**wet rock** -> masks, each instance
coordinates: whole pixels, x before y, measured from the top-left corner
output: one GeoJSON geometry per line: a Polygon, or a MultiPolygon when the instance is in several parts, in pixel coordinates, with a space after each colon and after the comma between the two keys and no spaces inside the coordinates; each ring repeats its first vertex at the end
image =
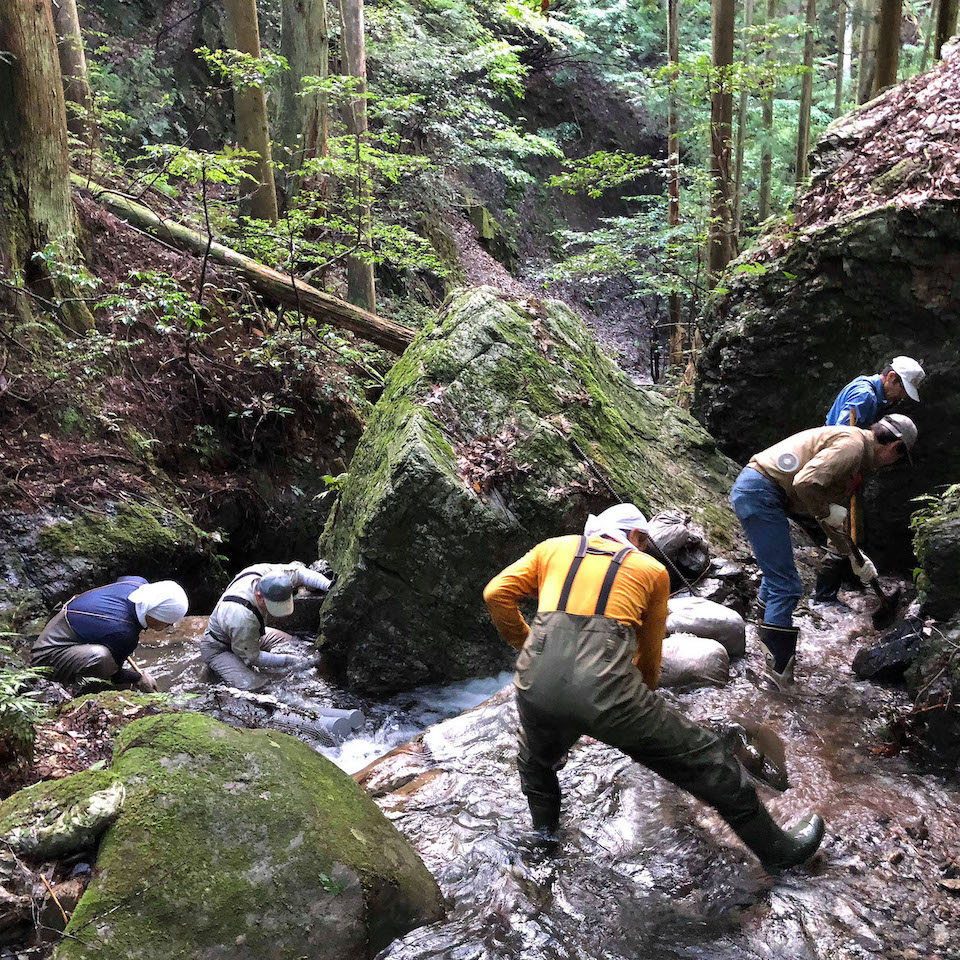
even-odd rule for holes
{"type": "Polygon", "coordinates": [[[902,681],[906,670],[913,662],[919,653],[923,641],[925,621],[918,617],[910,617],[881,638],[881,643],[875,647],[861,649],[855,656],[852,667],[855,674],[861,679],[887,683],[893,683],[902,681]]]}
{"type": "Polygon", "coordinates": [[[128,799],[100,844],[94,874],[53,956],[60,960],[78,960],[94,953],[105,960],[166,960],[171,957],[228,956],[234,960],[309,957],[319,960],[368,960],[398,935],[443,916],[438,887],[413,850],[352,780],[297,739],[270,731],[237,731],[200,714],[167,714],[134,721],[119,735],[110,769],[85,773],[22,791],[0,805],[0,825],[82,800],[109,779],[124,783],[128,799]]]}
{"type": "Polygon", "coordinates": [[[718,603],[697,597],[674,597],[669,600],[668,605],[669,613],[666,628],[668,634],[683,633],[711,639],[720,643],[731,657],[742,656],[746,648],[745,638],[746,632],[745,622],[739,614],[718,603]]]}
{"type": "Polygon", "coordinates": [[[650,553],[666,565],[670,574],[672,590],[682,589],[686,584],[701,577],[710,566],[710,546],[704,531],[690,516],[677,509],[660,512],[649,521],[650,553]]]}
{"type": "Polygon", "coordinates": [[[822,423],[838,391],[858,374],[875,373],[896,354],[922,358],[927,375],[920,405],[907,401],[903,411],[915,419],[919,429],[919,469],[896,467],[868,479],[863,494],[867,533],[884,530],[864,545],[875,561],[910,563],[909,516],[913,498],[954,481],[960,468],[960,452],[944,425],[955,422],[960,381],[955,345],[960,326],[960,217],[953,176],[942,175],[941,159],[956,148],[937,125],[916,124],[916,97],[925,97],[935,118],[941,83],[960,83],[960,57],[953,57],[933,70],[900,85],[831,127],[814,154],[816,175],[809,191],[798,202],[794,225],[775,231],[732,266],[723,286],[726,292],[712,300],[702,326],[707,341],[699,362],[695,412],[726,453],[741,461],[794,432],[822,423]],[[906,167],[923,157],[916,171],[906,167]]]}
{"type": "Polygon", "coordinates": [[[335,669],[355,688],[380,691],[498,672],[512,662],[515,653],[497,637],[482,602],[482,588],[492,576],[544,538],[580,530],[587,516],[621,499],[632,499],[649,515],[668,507],[684,509],[719,547],[734,546],[740,533],[725,497],[736,471],[692,418],[656,392],[636,387],[598,348],[581,322],[564,305],[554,302],[510,301],[487,287],[454,295],[440,318],[423,330],[394,368],[354,458],[338,504],[321,539],[319,552],[341,575],[322,610],[324,649],[335,669]]]}
{"type": "Polygon", "coordinates": [[[949,620],[960,612],[960,500],[955,489],[952,494],[939,497],[913,516],[914,548],[921,570],[918,583],[923,613],[938,620],[949,620]]]}
{"type": "Polygon", "coordinates": [[[86,886],[85,880],[73,878],[53,885],[52,890],[44,898],[40,907],[38,924],[42,939],[52,943],[58,941],[84,893],[86,886]]]}
{"type": "Polygon", "coordinates": [[[715,640],[688,633],[674,633],[664,639],[660,679],[660,686],[671,688],[694,688],[709,685],[723,687],[729,680],[729,655],[723,645],[715,640]]]}
{"type": "Polygon", "coordinates": [[[905,676],[908,691],[914,699],[914,710],[908,718],[913,733],[921,737],[940,758],[952,764],[960,763],[960,711],[955,708],[960,699],[960,622],[954,621],[949,624],[934,625],[923,642],[914,662],[908,669],[905,676]]]}

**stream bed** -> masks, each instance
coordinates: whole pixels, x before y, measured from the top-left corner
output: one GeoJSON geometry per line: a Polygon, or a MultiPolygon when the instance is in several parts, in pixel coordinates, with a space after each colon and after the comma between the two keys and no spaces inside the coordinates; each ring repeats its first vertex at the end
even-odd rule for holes
{"type": "MultiPolygon", "coordinates": [[[[374,704],[342,691],[314,671],[279,679],[273,692],[292,704],[361,708],[367,717],[362,728],[338,746],[313,745],[357,778],[418,850],[449,902],[446,921],[414,931],[379,954],[379,960],[630,960],[641,958],[853,960],[955,960],[960,954],[960,783],[903,755],[886,757],[881,733],[887,711],[903,703],[903,692],[856,680],[849,667],[855,652],[874,636],[865,613],[803,615],[797,692],[786,695],[769,692],[758,679],[762,663],[751,626],[746,657],[735,663],[729,686],[663,695],[703,722],[738,718],[768,725],[786,743],[790,788],[783,794],[761,791],[777,821],[789,825],[810,809],[825,816],[828,831],[820,852],[809,864],[774,877],[767,875],[714,812],[607,746],[583,737],[560,775],[565,807],[558,843],[548,848],[532,833],[516,770],[516,714],[508,675],[412,692],[374,704]]],[[[202,683],[196,643],[203,619],[190,617],[179,630],[139,649],[165,690],[199,695],[193,706],[228,713],[240,702],[202,683]]]]}

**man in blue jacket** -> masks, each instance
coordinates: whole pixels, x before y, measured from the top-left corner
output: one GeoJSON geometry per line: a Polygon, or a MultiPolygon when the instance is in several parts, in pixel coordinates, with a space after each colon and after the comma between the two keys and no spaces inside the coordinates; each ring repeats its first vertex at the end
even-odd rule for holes
{"type": "Polygon", "coordinates": [[[32,665],[51,667],[54,681],[66,683],[86,678],[106,680],[118,685],[134,685],[147,692],[157,689],[151,674],[123,665],[136,649],[142,629],[163,629],[179,622],[186,613],[188,605],[186,594],[173,580],[149,583],[142,577],[128,575],[109,585],[96,588],[71,598],[46,626],[31,649],[32,665]]]}
{"type": "MultiPolygon", "coordinates": [[[[877,375],[856,377],[840,391],[826,417],[825,426],[854,426],[867,430],[882,418],[891,408],[905,397],[919,402],[919,387],[926,375],[920,363],[910,357],[897,356],[877,375]]],[[[838,591],[844,580],[849,578],[851,570],[849,558],[830,548],[817,577],[813,602],[831,605],[839,604],[838,591]]]]}

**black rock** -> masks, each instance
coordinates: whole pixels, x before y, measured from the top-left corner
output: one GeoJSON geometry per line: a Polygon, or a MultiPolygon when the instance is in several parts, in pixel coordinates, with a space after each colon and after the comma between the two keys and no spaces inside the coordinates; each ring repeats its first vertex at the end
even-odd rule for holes
{"type": "Polygon", "coordinates": [[[906,670],[917,657],[922,643],[924,620],[918,617],[909,617],[883,636],[883,641],[879,646],[861,649],[853,660],[853,670],[860,679],[871,680],[884,683],[894,683],[902,681],[906,670]]]}

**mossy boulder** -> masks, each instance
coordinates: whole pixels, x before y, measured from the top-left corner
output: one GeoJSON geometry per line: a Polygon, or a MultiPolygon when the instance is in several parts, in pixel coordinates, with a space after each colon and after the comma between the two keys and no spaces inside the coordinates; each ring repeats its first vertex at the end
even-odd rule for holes
{"type": "Polygon", "coordinates": [[[953,484],[945,494],[932,497],[926,507],[915,514],[912,521],[914,532],[914,549],[919,565],[917,584],[925,615],[941,620],[948,620],[960,614],[960,485],[953,484]]]}
{"type": "Polygon", "coordinates": [[[226,579],[215,553],[212,539],[195,525],[175,503],[156,494],[150,502],[105,502],[99,509],[47,510],[34,513],[13,510],[0,512],[0,631],[36,635],[61,603],[74,594],[109,582],[125,574],[141,575],[149,579],[177,579],[193,588],[190,593],[192,603],[203,606],[213,603],[226,579]]]}
{"type": "Polygon", "coordinates": [[[120,732],[111,767],[23,790],[0,806],[0,831],[7,831],[31,817],[76,804],[91,793],[123,784],[123,806],[101,841],[93,877],[54,955],[59,960],[100,957],[106,960],[166,960],[183,959],[275,960],[367,960],[403,932],[442,917],[442,902],[436,883],[410,846],[351,778],[295,738],[271,731],[237,731],[201,714],[170,714],[136,720],[120,732]]]}
{"type": "Polygon", "coordinates": [[[914,708],[907,716],[909,727],[939,759],[956,766],[960,763],[960,711],[956,708],[960,699],[960,620],[933,626],[925,635],[918,655],[906,673],[907,689],[914,701],[914,708]]]}
{"type": "Polygon", "coordinates": [[[497,571],[545,538],[581,529],[587,514],[629,498],[650,514],[672,506],[690,512],[720,547],[732,546],[738,527],[725,499],[737,470],[691,416],[655,391],[636,386],[597,346],[578,317],[558,301],[513,301],[486,287],[454,294],[440,317],[424,328],[393,369],[356,452],[338,502],[321,538],[320,553],[341,576],[322,609],[322,628],[329,659],[353,687],[381,691],[492,673],[509,666],[514,652],[497,637],[482,601],[483,586],[497,571]]]}

